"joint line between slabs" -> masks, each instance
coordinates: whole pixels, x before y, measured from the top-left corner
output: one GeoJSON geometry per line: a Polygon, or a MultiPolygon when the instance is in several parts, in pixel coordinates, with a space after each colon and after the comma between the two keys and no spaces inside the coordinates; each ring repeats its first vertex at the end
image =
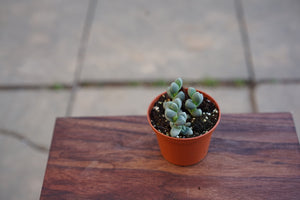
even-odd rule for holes
{"type": "Polygon", "coordinates": [[[242,0],[235,0],[234,2],[236,10],[236,14],[240,31],[241,38],[243,47],[245,60],[247,69],[249,74],[249,78],[251,82],[255,82],[255,74],[254,70],[253,61],[251,50],[249,37],[248,33],[248,29],[245,17],[242,0]]]}
{"type": "MultiPolygon", "coordinates": [[[[164,82],[164,85],[160,85],[155,81],[111,81],[107,82],[99,81],[77,81],[77,87],[84,88],[92,87],[99,88],[109,87],[112,86],[117,87],[122,86],[127,87],[136,87],[140,86],[151,87],[155,88],[156,87],[166,86],[173,81],[169,80],[164,82]]],[[[42,90],[57,91],[64,90],[69,91],[72,89],[72,85],[63,83],[58,83],[54,84],[42,84],[20,85],[21,84],[14,85],[0,85],[0,92],[2,91],[35,90],[42,90]]],[[[278,85],[283,85],[300,84],[300,79],[276,79],[263,79],[254,82],[256,86],[267,84],[278,85]]],[[[216,88],[224,86],[228,87],[237,88],[241,87],[235,81],[242,81],[242,85],[245,86],[250,87],[250,81],[245,79],[221,80],[217,79],[213,79],[218,84],[215,86],[208,86],[211,87],[216,88]]],[[[186,83],[194,85],[206,86],[205,81],[185,81],[186,83]]]]}
{"type": "Polygon", "coordinates": [[[248,32],[248,29],[245,17],[242,0],[234,0],[234,4],[236,12],[236,15],[240,31],[241,39],[244,52],[244,56],[249,78],[249,92],[249,96],[251,104],[252,110],[254,112],[258,112],[258,109],[255,95],[256,87],[256,81],[254,68],[253,61],[248,32]]]}
{"type": "Polygon", "coordinates": [[[85,19],[79,46],[77,58],[75,71],[73,84],[72,85],[71,92],[68,104],[66,111],[66,116],[70,116],[72,113],[75,98],[77,90],[79,83],[80,77],[84,63],[85,60],[86,50],[88,43],[92,26],[93,23],[96,10],[97,2],[99,0],[90,0],[88,4],[87,14],[85,19]]]}

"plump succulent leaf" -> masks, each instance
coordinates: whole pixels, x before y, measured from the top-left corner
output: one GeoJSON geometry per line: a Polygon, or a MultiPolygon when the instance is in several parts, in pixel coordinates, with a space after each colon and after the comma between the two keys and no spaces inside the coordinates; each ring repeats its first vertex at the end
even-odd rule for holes
{"type": "Polygon", "coordinates": [[[168,108],[176,112],[176,113],[180,110],[179,106],[175,103],[171,101],[167,102],[165,102],[163,106],[164,106],[165,109],[168,108]]]}
{"type": "Polygon", "coordinates": [[[165,116],[168,120],[172,122],[176,121],[176,119],[177,113],[174,111],[168,108],[166,108],[165,111],[165,116]]]}
{"type": "Polygon", "coordinates": [[[192,97],[195,92],[196,94],[196,89],[192,87],[189,87],[188,90],[188,96],[191,98],[192,97]]]}
{"type": "Polygon", "coordinates": [[[165,109],[168,108],[168,102],[164,102],[163,105],[164,110],[165,109]]]}
{"type": "Polygon", "coordinates": [[[182,100],[179,98],[177,98],[172,101],[176,104],[177,104],[178,108],[181,109],[182,104],[182,100]]]}
{"type": "Polygon", "coordinates": [[[178,93],[180,89],[178,85],[174,82],[172,82],[170,88],[171,93],[175,95],[174,96],[178,93]]]}
{"type": "Polygon", "coordinates": [[[173,82],[171,84],[167,89],[167,93],[172,99],[179,98],[183,101],[185,98],[184,92],[180,91],[182,87],[182,80],[183,79],[179,78],[177,79],[173,82]]]}
{"type": "Polygon", "coordinates": [[[174,94],[171,93],[171,89],[170,88],[172,87],[168,87],[167,90],[167,92],[168,96],[172,98],[173,99],[174,98],[174,94]]]}
{"type": "Polygon", "coordinates": [[[175,123],[174,122],[175,126],[180,126],[185,125],[186,121],[186,119],[181,116],[179,116],[175,123]]]}
{"type": "Polygon", "coordinates": [[[177,126],[179,127],[175,126],[173,128],[172,126],[170,133],[172,137],[177,137],[180,133],[182,129],[182,126],[177,126]]]}
{"type": "Polygon", "coordinates": [[[185,103],[185,107],[186,109],[191,110],[195,109],[197,107],[193,102],[191,99],[188,99],[185,103]]]}
{"type": "Polygon", "coordinates": [[[196,109],[192,111],[191,115],[195,117],[198,117],[202,115],[202,110],[200,109],[196,109]]]}
{"type": "Polygon", "coordinates": [[[191,98],[193,102],[196,106],[197,107],[202,103],[203,99],[203,95],[198,92],[197,92],[193,94],[191,98]]]}
{"type": "Polygon", "coordinates": [[[185,95],[183,91],[181,91],[173,98],[178,98],[182,100],[180,101],[184,101],[185,99],[185,95]]]}
{"type": "Polygon", "coordinates": [[[183,126],[181,130],[181,133],[184,135],[192,135],[193,133],[192,129],[189,127],[183,126]]]}
{"type": "Polygon", "coordinates": [[[185,113],[183,114],[179,114],[179,115],[175,123],[173,123],[177,126],[181,126],[186,124],[187,117],[185,113]]]}
{"type": "Polygon", "coordinates": [[[202,103],[203,99],[203,95],[195,90],[197,89],[192,88],[194,87],[189,87],[188,90],[188,97],[189,95],[190,99],[186,100],[185,106],[187,110],[191,113],[192,116],[197,117],[202,115],[202,110],[196,108],[202,103]]]}
{"type": "Polygon", "coordinates": [[[163,105],[164,109],[170,108],[169,107],[169,103],[170,105],[171,101],[166,101],[168,102],[164,102],[163,105]]]}
{"type": "Polygon", "coordinates": [[[180,90],[183,84],[183,82],[181,78],[177,78],[175,81],[175,82],[179,87],[180,90]]]}
{"type": "Polygon", "coordinates": [[[186,120],[187,118],[188,117],[186,113],[180,110],[178,113],[178,116],[183,116],[186,120]]]}
{"type": "Polygon", "coordinates": [[[191,128],[188,128],[187,132],[185,133],[188,135],[193,135],[193,132],[191,128]]]}

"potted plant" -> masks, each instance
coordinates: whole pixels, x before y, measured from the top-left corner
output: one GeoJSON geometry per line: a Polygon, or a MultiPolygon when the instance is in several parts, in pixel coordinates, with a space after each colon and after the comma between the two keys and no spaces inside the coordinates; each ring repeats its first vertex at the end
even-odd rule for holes
{"type": "Polygon", "coordinates": [[[151,128],[155,131],[158,141],[161,153],[165,159],[174,164],[182,166],[186,166],[195,164],[202,160],[207,154],[211,136],[219,123],[221,114],[218,103],[209,95],[199,90],[197,90],[191,87],[187,88],[182,87],[183,83],[181,78],[178,78],[168,87],[166,92],[160,94],[150,103],[147,113],[147,118],[151,128]]]}

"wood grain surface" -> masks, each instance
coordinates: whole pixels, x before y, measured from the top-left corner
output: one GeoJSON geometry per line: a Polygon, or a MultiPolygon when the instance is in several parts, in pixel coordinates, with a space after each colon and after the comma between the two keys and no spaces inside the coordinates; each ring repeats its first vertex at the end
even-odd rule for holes
{"type": "Polygon", "coordinates": [[[95,117],[67,118],[57,118],[50,153],[41,194],[41,199],[69,199],[73,200],[80,199],[227,199],[300,199],[300,149],[292,117],[290,113],[262,113],[260,114],[223,114],[218,129],[213,133],[208,156],[198,164],[188,167],[180,167],[169,163],[161,156],[155,135],[148,124],[145,116],[95,117]]]}

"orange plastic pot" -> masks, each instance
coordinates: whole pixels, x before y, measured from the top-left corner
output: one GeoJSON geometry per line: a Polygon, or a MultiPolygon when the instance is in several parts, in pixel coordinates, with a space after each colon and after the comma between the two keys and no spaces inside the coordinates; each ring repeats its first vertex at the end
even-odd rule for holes
{"type": "Polygon", "coordinates": [[[162,133],[155,129],[151,123],[150,114],[155,104],[162,95],[167,93],[166,92],[162,93],[155,98],[151,103],[148,108],[147,115],[147,119],[152,129],[155,131],[160,149],[162,156],[168,161],[176,165],[183,166],[187,166],[195,164],[199,162],[204,159],[207,154],[210,142],[211,136],[214,131],[219,124],[221,115],[219,106],[217,102],[213,98],[207,94],[199,90],[196,90],[201,93],[205,97],[214,103],[219,112],[219,117],[217,122],[214,127],[204,134],[196,137],[190,138],[176,138],[168,136],[162,133]]]}

